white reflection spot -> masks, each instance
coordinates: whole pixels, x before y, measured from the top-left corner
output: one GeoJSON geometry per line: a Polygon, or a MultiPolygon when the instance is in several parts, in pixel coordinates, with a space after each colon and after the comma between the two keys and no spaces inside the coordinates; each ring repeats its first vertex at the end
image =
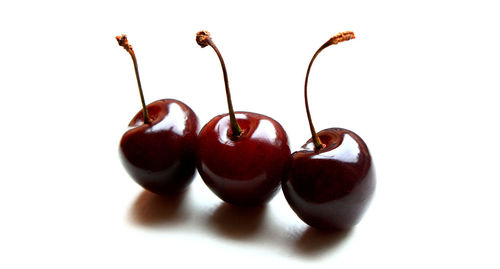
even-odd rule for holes
{"type": "Polygon", "coordinates": [[[320,154],[314,156],[313,159],[336,159],[341,160],[345,162],[351,163],[355,163],[359,160],[360,150],[358,143],[349,135],[344,135],[342,144],[333,150],[323,152],[320,154]]]}
{"type": "Polygon", "coordinates": [[[260,121],[257,127],[252,136],[252,137],[257,139],[260,140],[267,140],[271,142],[273,141],[277,141],[277,135],[276,133],[277,131],[274,126],[270,121],[266,120],[261,120],[263,121],[260,121]]]}
{"type": "Polygon", "coordinates": [[[169,114],[161,121],[150,129],[154,132],[164,129],[168,129],[180,136],[182,136],[186,126],[187,117],[182,109],[178,105],[174,103],[170,103],[168,106],[169,114]]]}

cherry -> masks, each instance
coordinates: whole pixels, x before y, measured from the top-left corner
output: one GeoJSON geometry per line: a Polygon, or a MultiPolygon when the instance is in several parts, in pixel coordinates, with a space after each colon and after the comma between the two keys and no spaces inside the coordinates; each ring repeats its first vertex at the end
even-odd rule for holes
{"type": "Polygon", "coordinates": [[[334,36],[318,49],[312,58],[306,73],[304,94],[306,110],[312,137],[306,143],[301,150],[293,153],[290,168],[282,183],[283,192],[290,206],[301,219],[309,225],[321,229],[345,229],[356,225],[369,205],[375,189],[375,174],[371,156],[365,143],[358,135],[351,131],[340,128],[332,128],[323,130],[316,134],[310,115],[307,96],[307,87],[309,74],[312,64],[319,53],[328,46],[337,44],[341,42],[355,38],[354,32],[344,32],[334,36]]]}
{"type": "Polygon", "coordinates": [[[211,46],[216,53],[221,63],[224,79],[229,113],[216,116],[203,127],[199,134],[197,167],[200,175],[208,187],[223,200],[229,203],[239,205],[255,205],[262,204],[270,200],[279,189],[280,183],[289,161],[290,151],[287,134],[281,125],[273,119],[267,116],[250,112],[234,112],[231,101],[226,68],[222,57],[207,31],[201,31],[197,33],[196,40],[201,47],[211,46]]]}
{"type": "Polygon", "coordinates": [[[131,121],[128,129],[121,138],[119,149],[119,153],[122,163],[129,174],[139,185],[152,192],[159,194],[170,194],[183,190],[192,182],[195,171],[196,156],[197,134],[199,127],[198,118],[191,108],[178,100],[170,99],[158,100],[146,106],[142,90],[135,54],[125,35],[115,37],[118,42],[132,57],[142,105],[142,113],[140,110],[131,121]]]}

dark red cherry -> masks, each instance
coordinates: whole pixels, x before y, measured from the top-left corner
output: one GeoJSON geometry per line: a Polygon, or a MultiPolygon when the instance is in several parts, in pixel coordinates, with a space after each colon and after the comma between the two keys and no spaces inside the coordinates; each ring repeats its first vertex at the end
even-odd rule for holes
{"type": "Polygon", "coordinates": [[[124,134],[120,142],[119,151],[120,158],[127,172],[136,182],[149,191],[159,194],[170,194],[183,190],[192,182],[195,172],[196,156],[197,134],[199,127],[198,118],[191,108],[179,101],[172,99],[159,100],[145,106],[135,55],[125,35],[117,37],[118,42],[129,52],[133,59],[143,110],[138,112],[129,124],[129,128],[124,134]]]}
{"type": "Polygon", "coordinates": [[[289,162],[290,151],[287,134],[281,125],[273,119],[267,116],[250,112],[234,112],[232,107],[225,64],[220,53],[211,38],[208,32],[202,31],[197,33],[197,41],[200,46],[211,46],[217,54],[221,63],[225,82],[229,113],[217,116],[208,122],[200,131],[197,158],[197,167],[201,177],[209,188],[223,200],[231,204],[244,205],[257,205],[269,201],[276,193],[279,188],[281,180],[289,162]]]}
{"type": "Polygon", "coordinates": [[[198,161],[197,165],[199,173],[208,187],[223,200],[232,204],[253,205],[264,203],[273,197],[279,189],[279,185],[290,154],[290,150],[286,132],[278,122],[267,116],[249,112],[236,112],[235,116],[242,130],[241,134],[235,139],[232,134],[230,119],[228,114],[216,116],[204,126],[199,135],[198,161]]]}
{"type": "Polygon", "coordinates": [[[302,220],[312,226],[323,229],[349,228],[358,223],[369,204],[375,190],[375,174],[370,153],[364,141],[356,134],[348,130],[340,128],[333,128],[320,131],[317,135],[325,146],[317,151],[311,139],[303,146],[301,150],[293,153],[290,169],[287,176],[283,181],[282,186],[284,194],[291,207],[302,220]]]}
{"type": "Polygon", "coordinates": [[[333,37],[322,46],[314,55],[307,70],[305,88],[305,99],[306,109],[312,136],[302,148],[302,150],[293,153],[289,170],[282,182],[283,193],[291,207],[302,220],[311,226],[322,229],[344,229],[349,228],[357,224],[369,205],[375,190],[375,174],[370,153],[364,141],[354,132],[340,128],[334,128],[323,130],[316,134],[310,115],[307,99],[307,83],[310,70],[316,56],[325,48],[333,44],[354,38],[354,34],[350,32],[344,32],[333,37]]]}
{"type": "Polygon", "coordinates": [[[174,193],[184,189],[192,182],[195,171],[198,119],[194,112],[186,105],[179,101],[171,99],[165,99],[153,102],[147,106],[150,122],[145,125],[142,111],[138,112],[129,125],[129,130],[125,132],[120,142],[119,152],[122,163],[129,174],[135,181],[147,190],[160,194],[174,193]]]}

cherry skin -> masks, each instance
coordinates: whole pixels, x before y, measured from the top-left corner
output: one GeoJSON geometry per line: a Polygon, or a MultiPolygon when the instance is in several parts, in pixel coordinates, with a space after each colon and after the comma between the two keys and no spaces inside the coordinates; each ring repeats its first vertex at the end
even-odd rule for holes
{"type": "Polygon", "coordinates": [[[135,181],[145,189],[158,194],[169,194],[178,192],[186,188],[192,181],[195,174],[197,134],[199,125],[197,116],[188,106],[181,102],[173,99],[157,100],[147,106],[150,123],[144,123],[143,112],[139,111],[129,124],[129,128],[121,138],[119,150],[120,159],[126,170],[135,181]]]}
{"type": "Polygon", "coordinates": [[[322,149],[316,150],[312,138],[305,144],[300,151],[294,152],[288,174],[282,181],[282,186],[284,194],[291,207],[302,220],[311,226],[322,229],[347,229],[358,223],[369,204],[375,189],[375,175],[370,153],[364,141],[356,134],[348,130],[340,128],[331,128],[319,132],[318,136],[324,145],[322,149]]]}
{"type": "Polygon", "coordinates": [[[240,205],[256,205],[264,203],[271,199],[277,192],[289,159],[290,151],[287,134],[283,128],[278,122],[267,116],[249,112],[236,112],[235,116],[242,130],[241,134],[237,138],[233,138],[229,115],[225,114],[214,117],[200,130],[197,164],[199,173],[206,184],[217,196],[228,203],[240,205]]]}

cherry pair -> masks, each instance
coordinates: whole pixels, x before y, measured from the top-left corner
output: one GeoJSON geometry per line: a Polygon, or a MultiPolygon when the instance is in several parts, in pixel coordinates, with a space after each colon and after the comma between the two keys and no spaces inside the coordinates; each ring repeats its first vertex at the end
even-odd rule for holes
{"type": "Polygon", "coordinates": [[[307,100],[307,85],[310,69],[317,55],[326,47],[354,38],[353,32],[340,33],[328,40],[314,55],[307,70],[305,86],[305,102],[312,138],[304,145],[302,150],[291,155],[286,132],[278,122],[267,116],[250,112],[234,112],[231,101],[226,68],[221,55],[207,31],[199,31],[195,39],[201,47],[212,46],[222,66],[229,112],[215,117],[207,123],[197,136],[198,120],[194,112],[180,101],[169,99],[156,101],[146,106],[142,92],[135,55],[125,35],[117,37],[118,42],[132,55],[143,108],[133,119],[129,125],[130,129],[123,135],[120,145],[120,156],[125,167],[134,180],[148,190],[160,194],[167,194],[183,190],[193,179],[195,165],[207,186],[224,201],[239,205],[255,205],[267,202],[276,194],[281,183],[286,198],[292,208],[303,221],[312,226],[323,229],[349,228],[357,224],[368,205],[375,189],[375,177],[368,148],[361,138],[351,131],[340,128],[331,128],[316,133],[312,123],[307,100]]]}

